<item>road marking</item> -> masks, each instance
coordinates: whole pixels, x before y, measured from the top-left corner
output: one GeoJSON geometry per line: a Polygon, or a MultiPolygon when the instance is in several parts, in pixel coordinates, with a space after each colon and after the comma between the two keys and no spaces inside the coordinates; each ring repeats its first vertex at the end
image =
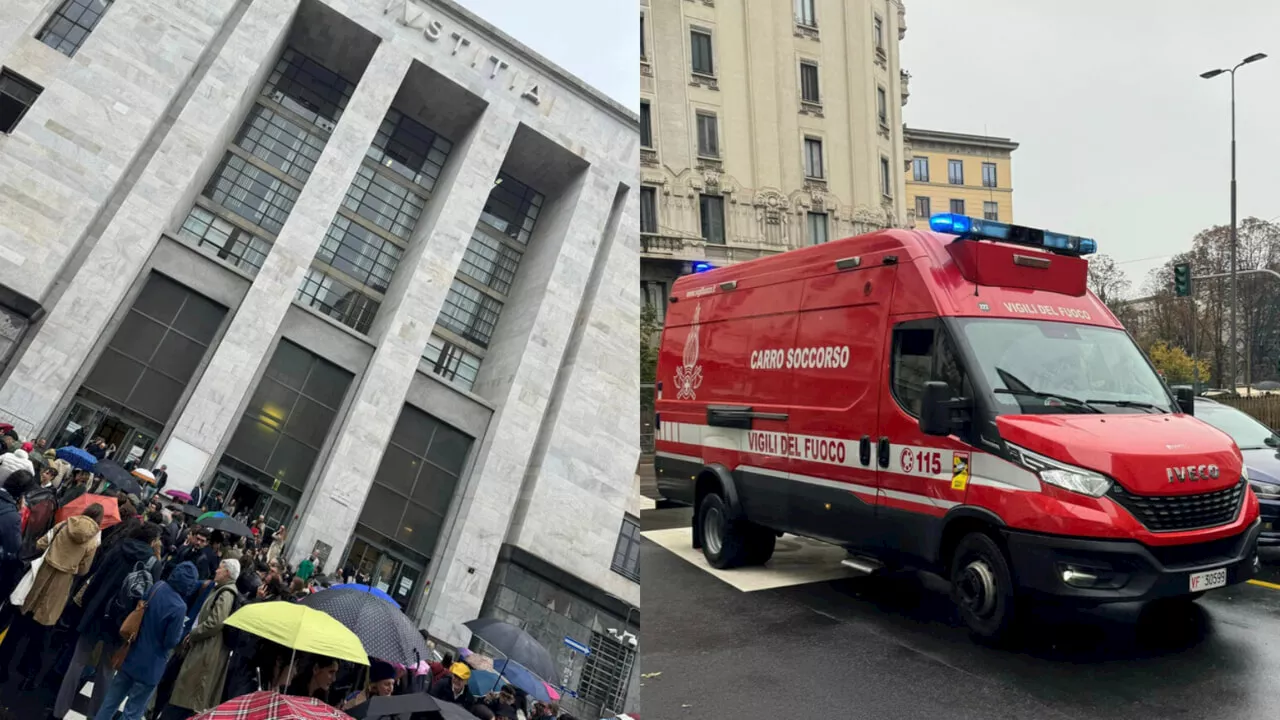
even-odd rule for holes
{"type": "Polygon", "coordinates": [[[1254,579],[1249,579],[1247,583],[1275,590],[1280,590],[1280,584],[1273,583],[1254,579]]]}

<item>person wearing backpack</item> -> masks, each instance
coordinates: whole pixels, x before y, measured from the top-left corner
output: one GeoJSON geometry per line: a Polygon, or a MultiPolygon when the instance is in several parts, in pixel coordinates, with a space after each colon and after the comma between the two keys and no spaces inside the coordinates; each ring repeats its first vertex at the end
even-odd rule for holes
{"type": "Polygon", "coordinates": [[[29,511],[23,533],[23,559],[27,562],[39,556],[40,552],[36,547],[37,541],[46,534],[55,525],[55,517],[58,506],[53,482],[58,472],[56,468],[44,467],[39,474],[39,486],[27,493],[24,499],[25,504],[29,511]]]}
{"type": "Polygon", "coordinates": [[[122,701],[126,703],[120,720],[140,720],[161,678],[168,655],[182,639],[186,611],[185,598],[195,590],[198,580],[195,566],[189,562],[181,564],[172,571],[167,581],[158,583],[148,592],[138,632],[120,668],[111,681],[94,720],[112,720],[122,701]]]}
{"type": "Polygon", "coordinates": [[[223,624],[241,602],[235,584],[240,571],[239,562],[235,560],[222,560],[214,575],[215,588],[199,612],[195,625],[183,644],[184,659],[166,708],[160,716],[161,720],[182,720],[219,705],[225,684],[229,655],[223,636],[223,624]]]}
{"type": "Polygon", "coordinates": [[[140,569],[149,570],[153,582],[157,580],[160,567],[150,543],[159,537],[160,528],[147,522],[108,551],[94,574],[90,576],[81,601],[82,617],[75,629],[79,633],[67,672],[63,676],[52,714],[53,718],[60,720],[66,716],[82,684],[81,679],[85,666],[91,664],[95,648],[102,646],[95,667],[95,680],[89,711],[90,717],[100,709],[114,671],[110,663],[111,654],[120,646],[119,627],[120,591],[128,584],[136,588],[140,579],[135,573],[140,569]],[[115,602],[114,617],[108,617],[110,607],[115,602]],[[134,575],[133,582],[126,583],[130,575],[134,575]]]}

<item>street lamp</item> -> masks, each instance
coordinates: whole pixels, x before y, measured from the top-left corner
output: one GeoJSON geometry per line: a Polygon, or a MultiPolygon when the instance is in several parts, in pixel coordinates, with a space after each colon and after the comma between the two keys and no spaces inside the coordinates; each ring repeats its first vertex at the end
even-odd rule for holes
{"type": "Polygon", "coordinates": [[[1265,53],[1256,53],[1247,57],[1230,69],[1215,69],[1201,73],[1200,78],[1210,79],[1229,72],[1231,76],[1231,165],[1230,198],[1231,207],[1229,300],[1230,306],[1230,343],[1229,366],[1231,389],[1235,393],[1237,378],[1237,356],[1238,352],[1237,319],[1237,197],[1236,170],[1235,107],[1235,73],[1240,67],[1268,57],[1265,53]]]}

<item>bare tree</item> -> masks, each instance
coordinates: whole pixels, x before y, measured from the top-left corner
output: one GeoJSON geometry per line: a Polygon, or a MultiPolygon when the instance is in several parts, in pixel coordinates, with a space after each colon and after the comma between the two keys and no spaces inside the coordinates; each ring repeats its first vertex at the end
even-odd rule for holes
{"type": "Polygon", "coordinates": [[[1102,302],[1115,311],[1131,284],[1129,280],[1121,268],[1115,263],[1114,259],[1107,255],[1096,255],[1088,261],[1088,286],[1099,298],[1102,302]]]}

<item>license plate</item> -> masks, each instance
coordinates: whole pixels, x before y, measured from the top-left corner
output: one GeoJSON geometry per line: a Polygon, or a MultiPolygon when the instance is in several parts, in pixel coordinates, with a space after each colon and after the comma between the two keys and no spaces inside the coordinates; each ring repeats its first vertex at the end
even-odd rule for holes
{"type": "Polygon", "coordinates": [[[1190,592],[1198,592],[1225,586],[1227,582],[1227,568],[1219,569],[1190,574],[1189,585],[1190,592]]]}

